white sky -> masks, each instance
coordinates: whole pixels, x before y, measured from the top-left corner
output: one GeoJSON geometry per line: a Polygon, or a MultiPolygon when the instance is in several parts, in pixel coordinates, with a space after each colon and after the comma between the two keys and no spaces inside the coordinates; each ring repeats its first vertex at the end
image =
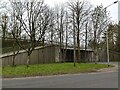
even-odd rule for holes
{"type": "MultiPolygon", "coordinates": [[[[117,3],[109,7],[109,8],[107,8],[107,11],[110,11],[110,15],[112,17],[111,20],[112,20],[117,23],[118,22],[118,3],[117,3]]],[[[116,0],[86,0],[89,2],[94,6],[103,4],[104,7],[108,6],[109,5],[116,1],[116,0]]],[[[54,6],[55,4],[61,4],[66,2],[70,0],[45,0],[45,3],[51,6],[54,6]]],[[[120,2],[119,2],[119,8],[120,8],[120,2]]],[[[120,14],[119,14],[119,20],[120,20],[120,14]]],[[[4,1],[8,1],[8,0],[4,0],[4,1]]],[[[119,13],[120,13],[120,9],[119,9],[119,13]]],[[[16,1],[17,1],[17,0],[16,1]]],[[[39,1],[39,0],[38,0],[39,1]]],[[[119,0],[120,1],[120,0],[119,0]]]]}
{"type": "Polygon", "coordinates": [[[119,0],[118,7],[118,19],[120,22],[120,2],[119,0]]]}
{"type": "MultiPolygon", "coordinates": [[[[113,5],[111,5],[108,9],[107,7],[107,11],[110,11],[110,15],[112,18],[111,19],[115,22],[117,23],[118,21],[118,3],[117,3],[113,5]]],[[[94,6],[103,4],[104,8],[105,7],[111,4],[117,0],[87,0],[94,6]]],[[[69,0],[45,0],[45,3],[51,6],[54,6],[56,4],[64,3],[68,1],[69,0]]],[[[120,9],[119,8],[119,10],[120,10],[120,9]]]]}

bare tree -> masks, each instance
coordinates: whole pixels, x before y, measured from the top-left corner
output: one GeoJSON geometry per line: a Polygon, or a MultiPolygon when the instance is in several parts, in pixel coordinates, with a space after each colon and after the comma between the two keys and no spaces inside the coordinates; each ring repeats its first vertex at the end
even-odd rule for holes
{"type": "Polygon", "coordinates": [[[67,57],[66,53],[67,55],[68,42],[69,36],[68,38],[69,26],[69,17],[68,12],[66,7],[65,14],[65,19],[63,20],[65,20],[64,24],[65,28],[64,32],[65,36],[64,34],[65,38],[64,36],[65,40],[64,39],[65,43],[64,46],[65,44],[64,49],[63,54],[64,52],[63,61],[64,59],[64,62],[67,57]]]}
{"type": "Polygon", "coordinates": [[[55,43],[56,41],[59,45],[60,50],[59,48],[60,51],[59,52],[59,59],[62,63],[63,62],[63,58],[61,50],[63,46],[64,38],[64,28],[65,24],[64,19],[65,15],[65,11],[63,7],[64,6],[60,6],[56,5],[55,10],[55,25],[54,30],[55,28],[55,34],[53,35],[57,36],[53,39],[57,38],[56,39],[55,43]]]}
{"type": "Polygon", "coordinates": [[[1,26],[2,28],[2,33],[3,43],[5,39],[7,36],[7,34],[8,30],[7,32],[8,28],[8,17],[6,13],[4,13],[1,18],[2,18],[1,26]]]}
{"type": "MultiPolygon", "coordinates": [[[[64,11],[63,7],[61,7],[60,12],[60,28],[59,32],[60,42],[60,50],[61,50],[64,45],[63,44],[64,31],[63,29],[64,29],[63,25],[64,27],[64,20],[63,22],[64,18],[64,11]]],[[[62,56],[62,52],[60,51],[60,53],[61,61],[64,62],[63,59],[64,56],[62,56]]],[[[64,49],[63,52],[64,54],[64,49]]]]}
{"type": "MultiPolygon", "coordinates": [[[[119,20],[118,26],[118,30],[117,43],[117,50],[119,54],[120,54],[120,22],[119,20]]],[[[118,58],[120,58],[120,55],[119,56],[118,58]]]]}
{"type": "Polygon", "coordinates": [[[50,15],[50,23],[49,27],[50,31],[50,41],[52,45],[54,41],[54,39],[55,27],[54,28],[55,24],[55,20],[54,22],[55,18],[54,12],[51,8],[50,15]]]}
{"type": "Polygon", "coordinates": [[[74,15],[74,10],[73,12],[73,34],[74,46],[74,68],[76,66],[75,61],[76,63],[76,44],[75,31],[75,22],[74,18],[75,20],[74,15]]]}
{"type": "Polygon", "coordinates": [[[100,47],[98,47],[101,40],[101,36],[104,31],[105,33],[105,31],[107,28],[109,21],[109,19],[106,13],[106,11],[101,4],[100,6],[98,6],[94,9],[92,13],[92,17],[93,31],[93,42],[94,56],[94,62],[97,63],[98,59],[98,48],[100,47]]]}
{"type": "Polygon", "coordinates": [[[13,36],[17,43],[20,47],[21,48],[25,50],[26,50],[28,56],[27,59],[27,66],[29,66],[30,62],[30,56],[32,52],[39,43],[39,41],[44,40],[45,31],[46,31],[49,21],[49,10],[47,6],[45,4],[44,6],[44,1],[36,2],[38,1],[28,2],[15,2],[11,1],[11,5],[15,13],[15,15],[14,15],[18,22],[19,20],[20,24],[20,28],[24,30],[23,31],[27,36],[27,45],[22,44],[19,38],[20,37],[16,37],[16,33],[14,29],[12,32],[13,36]]]}
{"type": "Polygon", "coordinates": [[[75,21],[75,26],[76,30],[77,40],[76,39],[77,43],[77,47],[78,51],[77,52],[77,58],[79,63],[80,61],[80,35],[82,27],[86,20],[86,16],[87,16],[91,7],[88,5],[87,4],[85,1],[81,2],[78,0],[76,1],[72,1],[68,2],[69,9],[73,12],[74,12],[74,17],[75,19],[74,23],[75,21]]]}
{"type": "MultiPolygon", "coordinates": [[[[86,22],[85,26],[85,60],[87,56],[87,52],[86,51],[87,51],[87,47],[88,43],[87,45],[88,41],[88,22],[86,22]]],[[[86,61],[87,61],[87,60],[86,59],[86,61]]]]}

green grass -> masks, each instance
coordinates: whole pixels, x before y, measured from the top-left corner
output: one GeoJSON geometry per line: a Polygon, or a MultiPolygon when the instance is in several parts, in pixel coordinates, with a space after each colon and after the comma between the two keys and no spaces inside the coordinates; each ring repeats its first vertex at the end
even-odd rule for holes
{"type": "MultiPolygon", "coordinates": [[[[103,68],[107,68],[108,66],[104,64],[94,64],[80,63],[81,64],[77,63],[75,68],[73,65],[73,63],[55,63],[53,64],[43,64],[31,65],[28,67],[25,66],[27,65],[15,66],[17,67],[6,66],[2,69],[2,73],[3,77],[14,77],[29,76],[35,76],[50,75],[63,74],[76,73],[91,72],[96,71],[98,69],[103,68]]],[[[112,67],[111,65],[110,67],[112,67]]]]}

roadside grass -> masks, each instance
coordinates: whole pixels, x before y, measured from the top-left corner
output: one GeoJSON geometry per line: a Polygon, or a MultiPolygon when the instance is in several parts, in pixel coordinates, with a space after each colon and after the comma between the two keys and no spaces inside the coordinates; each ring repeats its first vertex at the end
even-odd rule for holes
{"type": "MultiPolygon", "coordinates": [[[[51,75],[63,74],[78,73],[90,72],[94,72],[98,69],[104,68],[108,68],[108,65],[104,64],[93,64],[89,63],[91,64],[87,63],[76,63],[76,67],[73,66],[73,63],[55,63],[51,64],[43,64],[31,65],[28,67],[25,66],[27,65],[22,65],[14,67],[10,66],[6,66],[2,68],[2,76],[5,77],[19,77],[32,76],[36,76],[51,75]]],[[[110,67],[113,67],[111,64],[110,67]]]]}

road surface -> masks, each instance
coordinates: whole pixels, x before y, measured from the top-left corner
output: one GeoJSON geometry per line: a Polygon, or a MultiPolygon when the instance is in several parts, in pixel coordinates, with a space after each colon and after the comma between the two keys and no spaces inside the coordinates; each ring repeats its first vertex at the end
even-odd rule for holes
{"type": "Polygon", "coordinates": [[[118,72],[114,71],[116,72],[103,72],[91,73],[75,74],[62,75],[50,76],[42,76],[34,77],[24,78],[8,79],[4,79],[3,82],[3,88],[118,88],[118,72]]]}

